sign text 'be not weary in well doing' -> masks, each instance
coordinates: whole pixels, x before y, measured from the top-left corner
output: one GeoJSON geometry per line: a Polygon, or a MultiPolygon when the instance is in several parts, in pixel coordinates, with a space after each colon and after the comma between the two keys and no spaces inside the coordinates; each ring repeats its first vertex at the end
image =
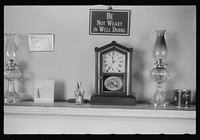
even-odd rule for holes
{"type": "Polygon", "coordinates": [[[91,9],[90,12],[90,34],[93,35],[127,35],[127,37],[130,33],[130,10],[99,10],[91,9]]]}

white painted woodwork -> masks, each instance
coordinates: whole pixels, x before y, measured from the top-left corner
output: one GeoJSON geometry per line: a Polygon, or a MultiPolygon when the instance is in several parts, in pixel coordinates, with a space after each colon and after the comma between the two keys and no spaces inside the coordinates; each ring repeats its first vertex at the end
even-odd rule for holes
{"type": "Polygon", "coordinates": [[[192,106],[189,108],[179,108],[171,105],[164,107],[158,107],[156,108],[151,105],[143,104],[138,104],[135,106],[119,106],[97,105],[84,104],[82,105],[76,105],[73,103],[60,102],[50,103],[49,104],[45,103],[34,103],[30,101],[26,102],[25,101],[15,105],[4,105],[4,133],[7,134],[138,134],[158,134],[162,133],[169,134],[183,134],[187,133],[192,134],[196,133],[196,106],[192,106]]]}

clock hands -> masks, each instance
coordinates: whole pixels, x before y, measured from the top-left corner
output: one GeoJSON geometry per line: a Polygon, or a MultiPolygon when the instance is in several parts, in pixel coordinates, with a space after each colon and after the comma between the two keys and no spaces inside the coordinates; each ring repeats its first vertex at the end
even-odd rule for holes
{"type": "Polygon", "coordinates": [[[104,64],[105,72],[122,72],[124,70],[123,67],[124,59],[124,55],[119,53],[120,52],[112,51],[110,52],[106,54],[105,53],[104,64]]]}
{"type": "Polygon", "coordinates": [[[115,63],[114,58],[112,55],[112,62],[111,66],[115,63]]]}
{"type": "Polygon", "coordinates": [[[109,71],[114,63],[115,63],[114,58],[112,55],[112,62],[110,66],[108,67],[107,71],[109,71]]]}
{"type": "Polygon", "coordinates": [[[111,69],[112,65],[110,65],[107,70],[108,71],[111,69]]]}

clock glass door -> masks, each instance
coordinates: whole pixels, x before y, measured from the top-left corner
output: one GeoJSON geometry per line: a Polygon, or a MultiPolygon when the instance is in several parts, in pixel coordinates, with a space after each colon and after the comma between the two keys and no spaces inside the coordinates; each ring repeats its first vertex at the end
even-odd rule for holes
{"type": "Polygon", "coordinates": [[[126,54],[116,49],[112,49],[102,54],[102,61],[101,78],[102,76],[101,85],[101,90],[104,95],[109,95],[114,94],[116,95],[123,94],[127,91],[125,91],[126,83],[125,85],[126,77],[126,54]]]}

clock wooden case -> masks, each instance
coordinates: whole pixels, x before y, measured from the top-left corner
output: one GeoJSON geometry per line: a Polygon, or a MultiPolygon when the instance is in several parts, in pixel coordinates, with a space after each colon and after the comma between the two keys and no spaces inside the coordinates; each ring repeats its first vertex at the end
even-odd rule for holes
{"type": "Polygon", "coordinates": [[[115,41],[112,41],[112,42],[104,46],[98,48],[97,46],[95,49],[95,93],[96,94],[91,97],[91,104],[109,104],[116,105],[135,105],[136,100],[134,96],[131,95],[132,73],[132,58],[133,48],[128,48],[124,46],[119,44],[115,41]]]}

